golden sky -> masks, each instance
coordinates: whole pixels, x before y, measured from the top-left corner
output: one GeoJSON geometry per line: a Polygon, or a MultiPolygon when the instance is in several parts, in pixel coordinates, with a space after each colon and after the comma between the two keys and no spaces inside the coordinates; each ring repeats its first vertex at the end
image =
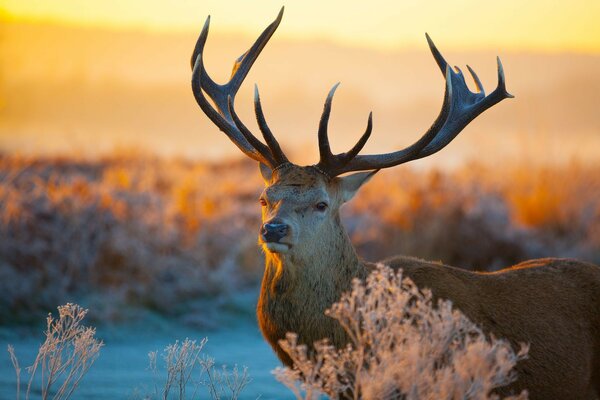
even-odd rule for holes
{"type": "Polygon", "coordinates": [[[277,34],[283,37],[305,39],[315,38],[331,40],[339,43],[385,49],[412,47],[421,48],[424,42],[423,33],[428,32],[435,38],[443,38],[446,48],[464,49],[497,48],[520,50],[600,52],[600,0],[506,0],[498,1],[476,0],[436,0],[428,1],[406,0],[333,1],[319,0],[263,0],[259,1],[233,0],[1,0],[0,7],[4,15],[13,20],[47,20],[95,26],[185,31],[198,31],[206,15],[212,14],[212,27],[213,31],[242,33],[254,36],[275,16],[282,5],[286,7],[284,20],[277,34]]]}

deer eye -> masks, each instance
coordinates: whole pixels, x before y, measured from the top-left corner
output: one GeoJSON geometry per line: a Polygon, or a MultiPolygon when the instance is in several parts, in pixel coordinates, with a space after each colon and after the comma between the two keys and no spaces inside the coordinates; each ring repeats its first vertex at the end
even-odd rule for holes
{"type": "Polygon", "coordinates": [[[327,203],[323,202],[320,202],[316,204],[315,207],[316,210],[321,211],[321,212],[326,210],[328,206],[327,203]]]}
{"type": "Polygon", "coordinates": [[[259,201],[260,205],[264,207],[265,205],[266,207],[267,203],[265,199],[264,198],[260,198],[259,201]]]}

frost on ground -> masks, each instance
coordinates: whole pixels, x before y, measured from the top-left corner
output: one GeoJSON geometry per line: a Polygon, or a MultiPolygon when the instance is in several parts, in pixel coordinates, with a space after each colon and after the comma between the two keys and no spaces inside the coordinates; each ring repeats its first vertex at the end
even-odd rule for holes
{"type": "MultiPolygon", "coordinates": [[[[408,400],[427,399],[472,399],[491,400],[500,398],[491,391],[518,379],[513,370],[518,361],[526,357],[529,348],[524,343],[516,353],[507,341],[493,338],[488,340],[480,329],[448,301],[441,300],[434,306],[430,290],[419,290],[410,279],[402,277],[402,270],[395,273],[388,267],[380,265],[365,281],[354,280],[351,292],[347,293],[326,312],[340,323],[351,340],[345,349],[337,349],[326,340],[316,343],[314,352],[298,342],[296,335],[291,333],[280,344],[294,362],[294,368],[279,368],[274,371],[276,378],[290,389],[298,399],[317,400],[323,393],[334,399],[342,395],[346,398],[372,400],[404,399],[408,400]]],[[[528,396],[525,392],[506,399],[523,400],[528,396]]]]}
{"type": "MultiPolygon", "coordinates": [[[[21,399],[22,390],[25,400],[41,398],[42,399],[66,400],[77,396],[81,382],[99,356],[100,349],[105,345],[95,337],[95,329],[81,324],[88,311],[77,305],[69,303],[58,308],[59,314],[58,318],[48,315],[45,340],[40,347],[32,365],[24,369],[30,378],[22,385],[21,378],[23,370],[13,346],[8,344],[8,352],[16,377],[15,388],[17,400],[21,399]]],[[[237,400],[250,381],[247,367],[239,369],[236,364],[231,370],[224,365],[216,369],[214,359],[201,353],[208,339],[198,342],[186,338],[182,342],[177,341],[166,346],[162,352],[153,351],[148,354],[150,362],[149,371],[153,376],[154,384],[152,389],[145,390],[135,389],[134,374],[124,376],[125,381],[131,378],[130,387],[133,391],[130,398],[150,399],[190,399],[209,398],[216,400],[224,399],[237,400]]],[[[112,398],[102,394],[104,388],[100,387],[93,396],[100,398],[112,398]]],[[[111,384],[123,378],[112,375],[111,384]]],[[[0,391],[5,396],[4,390],[0,391]]]]}

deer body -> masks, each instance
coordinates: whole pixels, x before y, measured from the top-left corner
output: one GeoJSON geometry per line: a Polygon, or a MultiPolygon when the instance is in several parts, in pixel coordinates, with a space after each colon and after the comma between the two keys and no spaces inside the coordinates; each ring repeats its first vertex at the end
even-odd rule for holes
{"type": "MultiPolygon", "coordinates": [[[[455,306],[487,332],[509,340],[517,347],[517,343],[531,343],[529,358],[519,363],[516,368],[519,378],[514,384],[503,390],[503,394],[516,394],[527,388],[533,399],[596,399],[600,390],[600,320],[597,313],[600,308],[600,267],[571,260],[549,259],[531,261],[492,274],[476,273],[415,259],[399,257],[384,262],[394,268],[402,268],[404,275],[410,277],[419,287],[430,288],[436,297],[452,300],[455,306]],[[580,294],[580,288],[590,285],[592,289],[580,294]],[[547,285],[543,291],[538,291],[543,283],[547,285]],[[567,303],[563,299],[573,299],[567,303]]],[[[308,344],[327,337],[338,347],[344,346],[348,341],[342,328],[323,312],[340,298],[321,297],[307,281],[285,283],[295,288],[289,292],[272,293],[274,280],[266,271],[257,310],[260,328],[282,362],[290,366],[289,357],[278,345],[288,331],[297,333],[299,341],[308,344]]],[[[338,287],[327,293],[339,293],[351,289],[348,275],[344,286],[338,287]]],[[[360,265],[357,277],[365,276],[372,266],[366,263],[360,265]]],[[[318,289],[332,285],[332,282],[323,282],[318,289]]],[[[294,279],[284,273],[279,280],[294,279]]],[[[322,274],[323,281],[333,280],[326,274],[322,274]]]]}
{"type": "MultiPolygon", "coordinates": [[[[205,24],[192,55],[192,89],[197,102],[206,115],[248,156],[259,162],[266,187],[261,196],[262,218],[259,241],[265,253],[266,263],[257,310],[260,329],[281,360],[288,365],[292,362],[279,345],[287,332],[297,332],[299,341],[309,345],[326,337],[339,348],[349,342],[339,323],[323,313],[350,288],[353,279],[367,277],[374,265],[359,259],[340,221],[339,209],[380,169],[429,156],[447,146],[468,123],[490,107],[511,96],[506,90],[502,65],[498,58],[498,86],[487,96],[477,76],[469,66],[477,91],[473,92],[467,87],[462,71],[450,67],[427,35],[431,51],[444,76],[446,84],[442,110],[430,129],[416,142],[404,149],[385,154],[359,155],[371,133],[372,121],[370,114],[366,130],[353,148],[346,153],[332,154],[329,144],[327,126],[336,84],[327,97],[318,131],[320,162],[311,166],[298,166],[288,160],[266,123],[257,89],[255,93],[256,116],[265,144],[256,138],[238,117],[234,109],[234,97],[252,65],[281,21],[283,8],[276,20],[268,26],[251,48],[236,61],[230,81],[222,85],[215,83],[204,69],[202,55],[208,33],[209,19],[205,24]]],[[[517,364],[518,380],[502,393],[516,393],[527,388],[532,399],[600,399],[600,267],[572,260],[554,259],[533,260],[495,273],[477,273],[407,257],[398,257],[383,261],[394,269],[400,269],[420,287],[431,289],[434,297],[451,300],[455,306],[487,332],[514,342],[530,344],[529,358],[517,364]]]]}
{"type": "MultiPolygon", "coordinates": [[[[399,268],[421,288],[430,288],[435,298],[450,299],[455,306],[487,332],[509,340],[517,347],[517,343],[527,343],[531,345],[528,359],[519,363],[516,368],[519,378],[513,385],[503,390],[503,394],[517,393],[527,388],[532,399],[596,399],[600,390],[600,267],[575,260],[559,259],[543,259],[529,261],[494,273],[479,273],[403,256],[381,261],[395,269],[399,268]]],[[[312,243],[300,253],[290,251],[281,253],[266,251],[266,265],[257,310],[260,329],[282,362],[291,366],[290,357],[279,347],[279,341],[284,339],[287,332],[297,332],[299,342],[309,344],[326,337],[339,348],[349,342],[342,327],[333,319],[325,315],[325,310],[338,300],[343,292],[348,291],[354,278],[364,279],[374,268],[374,264],[359,260],[339,219],[339,214],[334,215],[318,234],[318,242],[312,243]]],[[[289,173],[275,178],[276,182],[296,183],[298,178],[289,173]]],[[[281,190],[291,190],[285,184],[281,190]]]]}

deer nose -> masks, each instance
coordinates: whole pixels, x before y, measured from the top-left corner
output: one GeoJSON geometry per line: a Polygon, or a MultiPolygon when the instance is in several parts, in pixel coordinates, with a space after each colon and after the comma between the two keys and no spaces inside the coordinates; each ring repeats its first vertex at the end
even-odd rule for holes
{"type": "Polygon", "coordinates": [[[286,224],[282,223],[279,221],[272,221],[264,224],[261,228],[260,234],[262,239],[266,242],[277,242],[288,234],[289,226],[286,224]]]}

